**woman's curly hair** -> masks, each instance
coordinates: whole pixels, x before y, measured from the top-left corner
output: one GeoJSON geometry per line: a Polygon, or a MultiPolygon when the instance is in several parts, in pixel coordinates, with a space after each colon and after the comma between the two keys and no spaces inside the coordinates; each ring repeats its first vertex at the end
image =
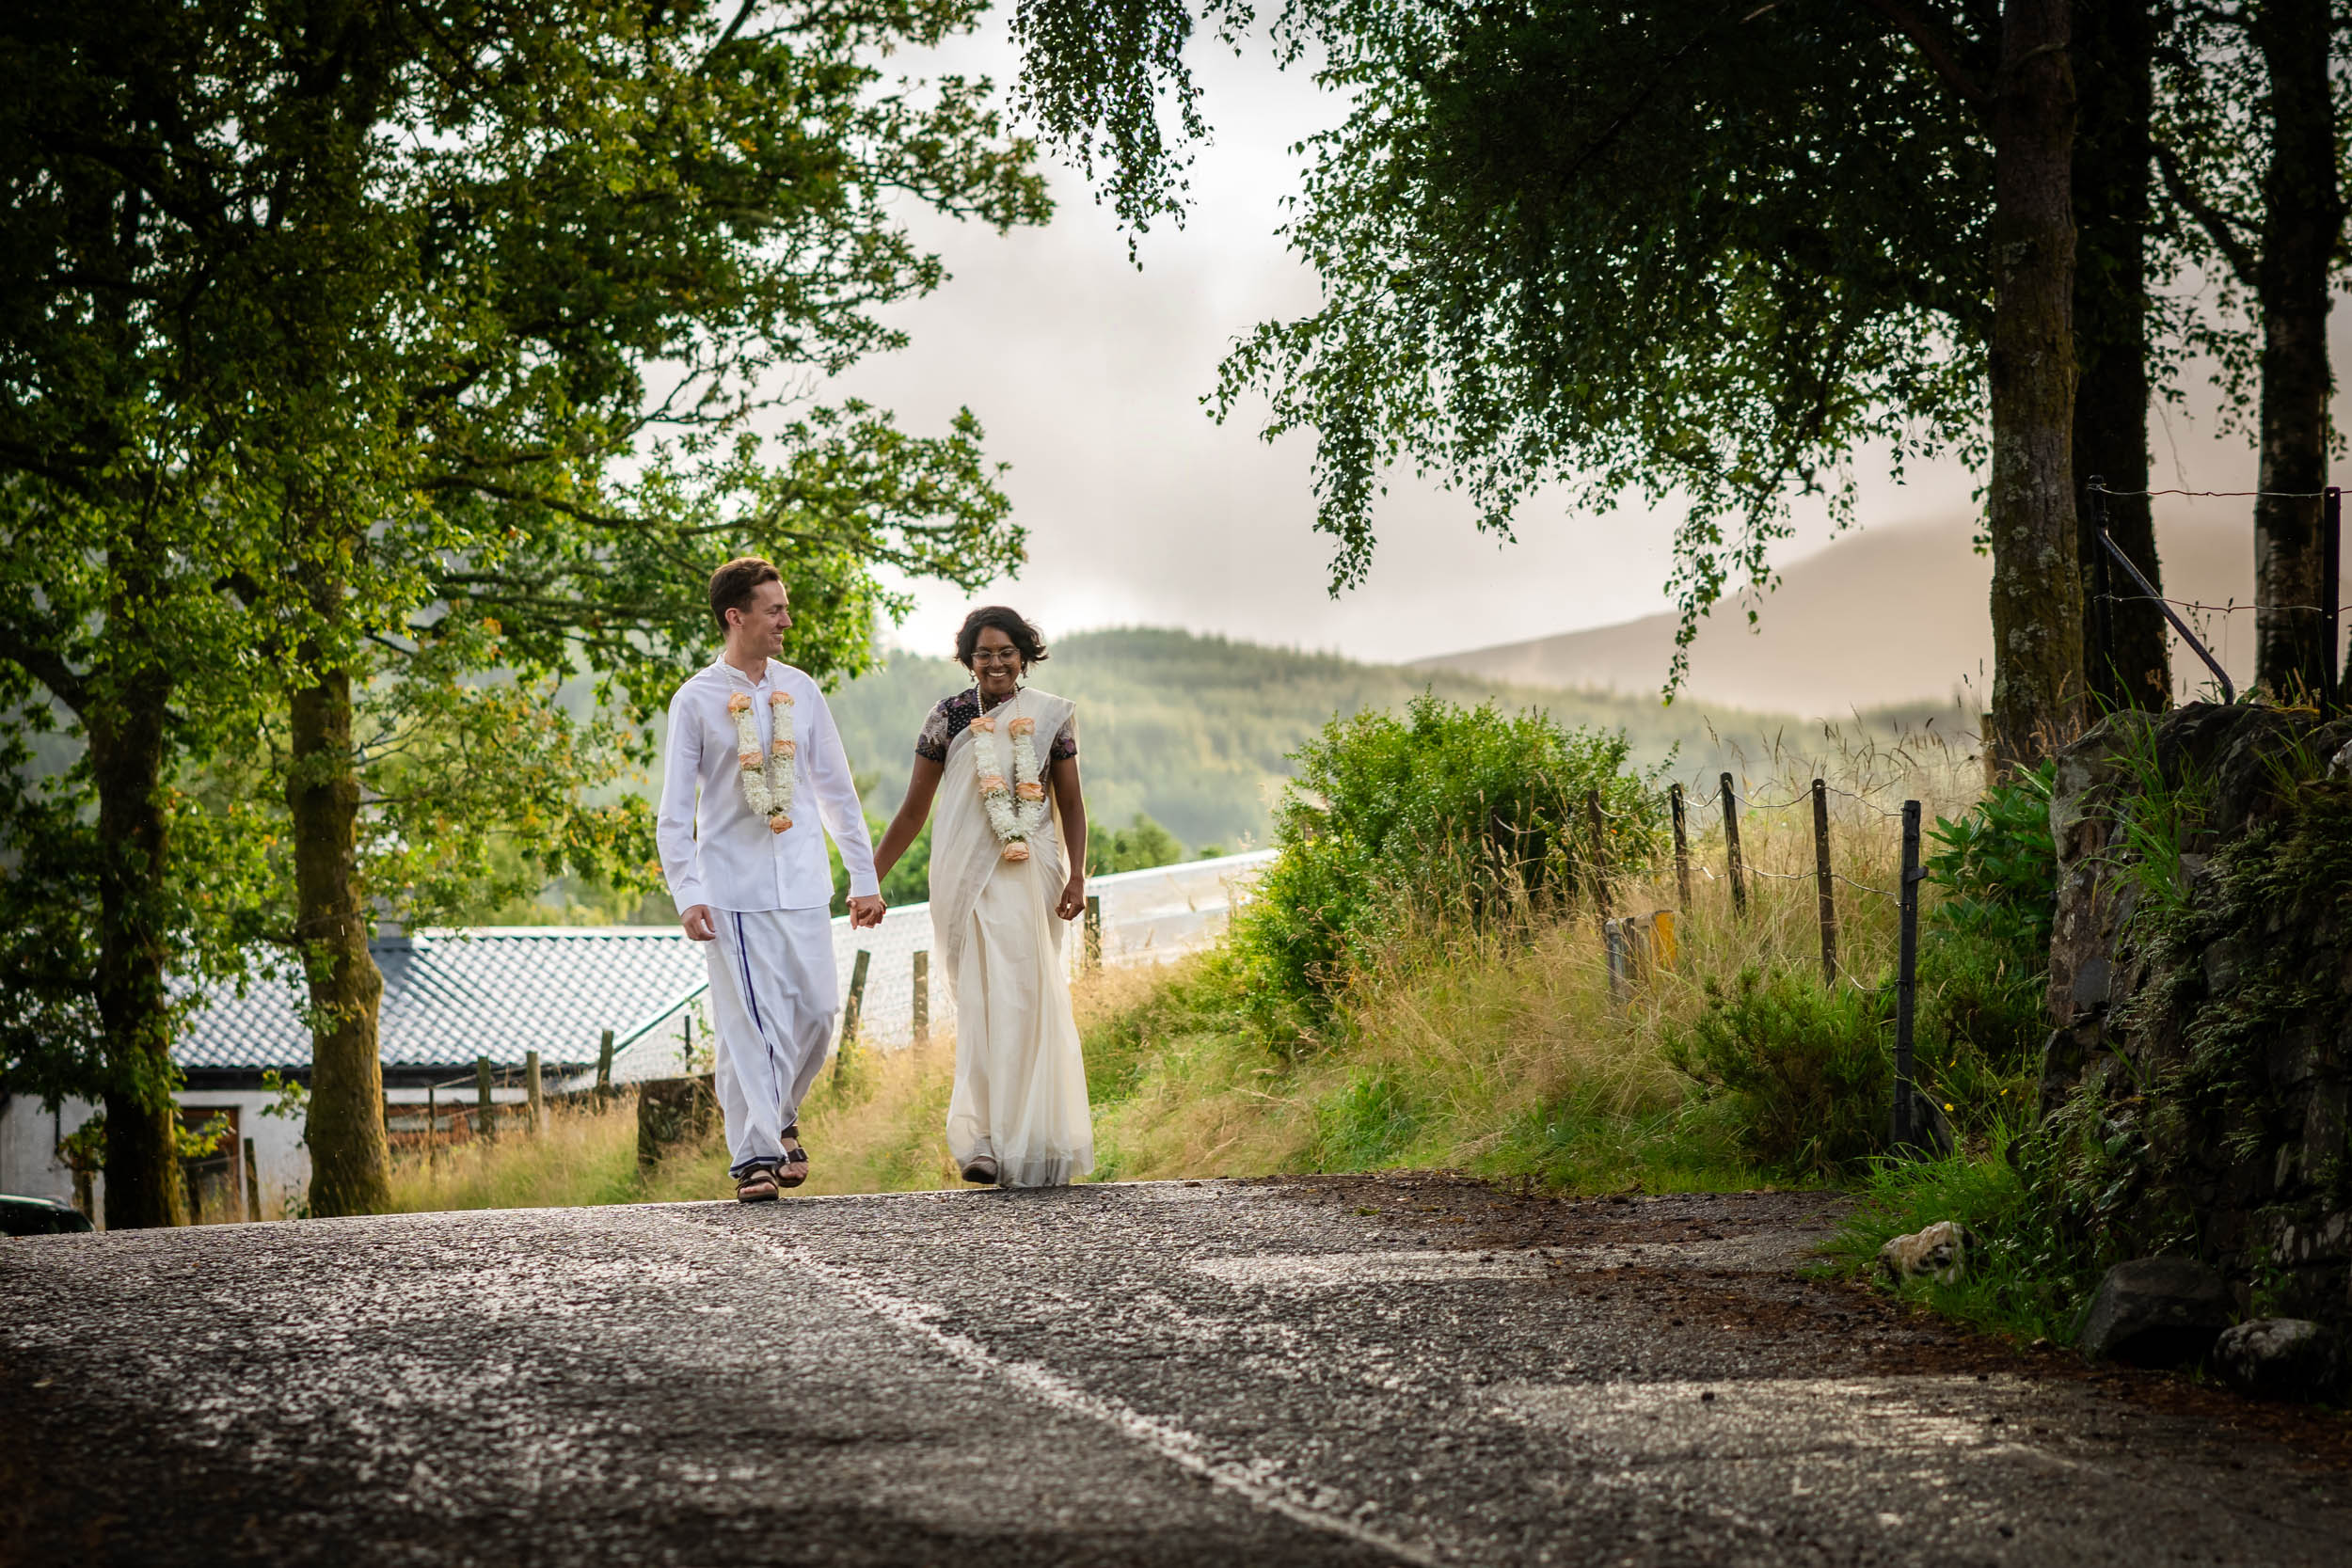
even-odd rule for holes
{"type": "Polygon", "coordinates": [[[1006,634],[1020,655],[1025,668],[1045,661],[1048,656],[1041,632],[1012,609],[1001,606],[983,606],[970,612],[956,638],[956,657],[968,671],[972,668],[980,631],[992,626],[1006,634]]]}

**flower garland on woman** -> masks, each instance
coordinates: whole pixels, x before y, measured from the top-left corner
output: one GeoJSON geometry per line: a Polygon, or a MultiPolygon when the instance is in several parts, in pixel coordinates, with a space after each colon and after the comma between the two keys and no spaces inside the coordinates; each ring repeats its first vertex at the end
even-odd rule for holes
{"type": "Polygon", "coordinates": [[[969,727],[976,735],[989,737],[972,746],[978,789],[992,827],[1001,846],[1001,859],[1018,863],[1029,859],[1029,842],[1044,831],[1048,816],[1046,792],[1034,742],[1035,719],[1014,716],[1006,727],[1012,748],[1012,774],[1010,787],[998,763],[993,738],[997,726],[995,714],[985,714],[971,721],[969,727]]]}

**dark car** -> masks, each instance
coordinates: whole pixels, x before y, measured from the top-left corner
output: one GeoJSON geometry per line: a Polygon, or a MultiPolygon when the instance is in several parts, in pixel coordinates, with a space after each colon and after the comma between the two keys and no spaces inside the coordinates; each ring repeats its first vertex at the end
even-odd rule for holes
{"type": "Polygon", "coordinates": [[[71,1205],[48,1198],[0,1195],[0,1235],[20,1236],[87,1232],[93,1228],[90,1219],[71,1205]]]}

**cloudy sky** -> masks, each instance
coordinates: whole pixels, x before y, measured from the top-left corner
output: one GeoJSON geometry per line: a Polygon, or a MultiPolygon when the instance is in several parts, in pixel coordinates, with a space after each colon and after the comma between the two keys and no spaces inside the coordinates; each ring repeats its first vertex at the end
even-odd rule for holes
{"type": "MultiPolygon", "coordinates": [[[[1669,519],[1631,507],[1598,518],[1539,506],[1524,514],[1515,546],[1477,534],[1463,502],[1400,475],[1379,515],[1380,550],[1368,584],[1336,600],[1327,595],[1327,541],[1313,531],[1308,438],[1264,445],[1248,420],[1216,426],[1200,405],[1228,344],[1260,320],[1311,309],[1315,285],[1274,233],[1299,165],[1285,150],[1333,115],[1304,75],[1196,46],[1216,138],[1192,171],[1199,204],[1185,227],[1143,237],[1140,272],[1129,263],[1126,240],[1074,171],[1051,166],[1059,212],[1050,227],[1008,235],[917,217],[916,232],[944,254],[954,277],[933,295],[895,313],[914,338],[910,350],[861,366],[844,387],[897,410],[911,428],[934,429],[961,403],[980,417],[1030,542],[1031,564],[999,594],[1056,633],[1120,625],[1175,626],[1391,661],[1616,622],[1663,610],[1669,519]]],[[[1963,472],[1915,470],[1910,486],[1867,485],[1865,519],[1872,528],[1965,515],[1970,484],[1963,472]]],[[[1014,57],[999,13],[983,34],[904,65],[1009,79],[1014,57]]],[[[898,639],[923,651],[941,649],[969,602],[930,589],[898,639]]],[[[2199,440],[2201,480],[2243,479],[2199,440]]],[[[1808,518],[1786,555],[1822,547],[1827,531],[1808,518]]],[[[2158,433],[2158,466],[2171,467],[2166,437],[2158,433]]]]}

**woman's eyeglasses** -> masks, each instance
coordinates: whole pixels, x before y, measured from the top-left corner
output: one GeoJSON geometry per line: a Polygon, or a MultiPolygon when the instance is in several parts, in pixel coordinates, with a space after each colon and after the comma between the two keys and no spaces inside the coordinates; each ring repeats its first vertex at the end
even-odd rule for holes
{"type": "Polygon", "coordinates": [[[993,650],[976,650],[970,657],[974,665],[988,663],[1018,663],[1022,660],[1019,649],[993,650]]]}

